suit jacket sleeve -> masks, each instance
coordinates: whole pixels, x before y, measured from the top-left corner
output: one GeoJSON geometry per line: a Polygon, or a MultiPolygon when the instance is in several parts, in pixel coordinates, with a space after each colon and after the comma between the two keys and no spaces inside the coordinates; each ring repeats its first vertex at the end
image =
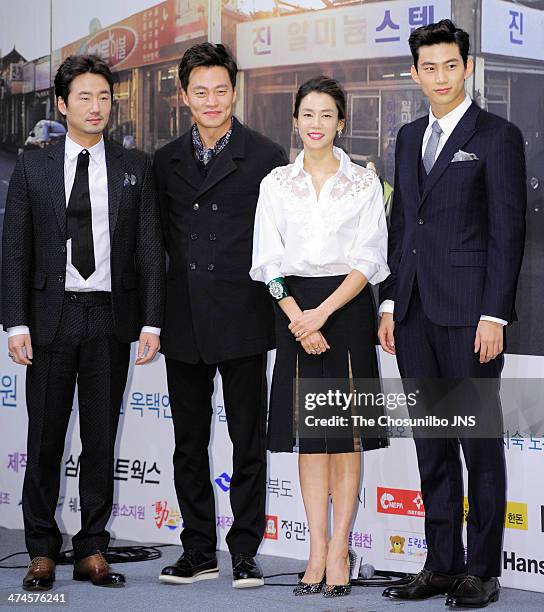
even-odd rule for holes
{"type": "Polygon", "coordinates": [[[159,206],[162,232],[163,239],[166,252],[169,253],[170,249],[170,238],[168,217],[167,198],[165,190],[165,182],[162,173],[163,164],[166,163],[161,158],[161,153],[157,152],[154,157],[153,164],[153,172],[159,206]]]}
{"type": "Polygon", "coordinates": [[[165,264],[163,240],[161,231],[160,216],[151,163],[148,157],[146,157],[139,212],[138,232],[136,250],[136,267],[139,273],[142,314],[142,325],[162,328],[165,296],[165,264]]]}
{"type": "Polygon", "coordinates": [[[496,135],[486,163],[487,218],[488,222],[488,248],[487,267],[481,309],[482,314],[512,321],[514,314],[516,288],[524,250],[526,201],[526,174],[523,139],[519,129],[511,124],[506,124],[496,135]]]}
{"type": "Polygon", "coordinates": [[[4,328],[29,324],[29,302],[30,278],[32,255],[32,216],[24,164],[24,154],[21,154],[16,163],[8,189],[4,219],[2,249],[2,320],[4,328]]]}
{"type": "Polygon", "coordinates": [[[402,127],[397,134],[395,157],[395,170],[393,199],[390,224],[388,238],[388,266],[390,270],[390,275],[380,284],[379,291],[379,297],[380,303],[387,299],[394,300],[396,288],[398,270],[402,252],[402,246],[404,234],[404,209],[399,181],[399,173],[402,127]]]}

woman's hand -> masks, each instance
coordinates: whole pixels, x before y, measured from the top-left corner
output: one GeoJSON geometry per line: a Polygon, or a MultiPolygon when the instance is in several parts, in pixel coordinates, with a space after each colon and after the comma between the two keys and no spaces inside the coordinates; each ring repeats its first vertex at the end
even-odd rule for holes
{"type": "Polygon", "coordinates": [[[328,349],[331,349],[321,332],[313,332],[306,337],[300,341],[302,346],[307,353],[312,355],[316,354],[320,354],[324,352],[328,349]]]}
{"type": "Polygon", "coordinates": [[[289,329],[298,341],[308,337],[311,334],[320,330],[326,322],[330,314],[322,306],[316,307],[318,308],[303,311],[302,315],[289,324],[289,329]]]}

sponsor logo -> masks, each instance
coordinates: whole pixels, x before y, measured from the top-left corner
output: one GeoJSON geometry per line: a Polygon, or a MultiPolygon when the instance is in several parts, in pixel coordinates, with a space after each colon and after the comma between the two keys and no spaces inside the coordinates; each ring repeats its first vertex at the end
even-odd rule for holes
{"type": "Polygon", "coordinates": [[[169,530],[175,530],[179,527],[181,520],[181,514],[178,506],[170,506],[166,500],[160,500],[152,504],[154,511],[154,520],[155,524],[158,529],[165,528],[169,530]]]}
{"type": "Polygon", "coordinates": [[[231,476],[230,476],[225,472],[221,473],[216,479],[215,477],[215,482],[219,488],[223,490],[224,492],[228,492],[230,490],[231,476]]]}
{"type": "MultiPolygon", "coordinates": [[[[528,507],[526,503],[508,501],[507,504],[504,524],[505,528],[528,531],[528,507]]],[[[464,521],[466,522],[469,509],[468,499],[465,496],[464,501],[464,521]]]]}
{"type": "Polygon", "coordinates": [[[427,552],[427,546],[425,536],[420,533],[397,531],[386,531],[384,535],[385,539],[384,544],[385,558],[397,561],[407,561],[421,563],[425,559],[427,552]]]}
{"type": "Polygon", "coordinates": [[[381,513],[402,515],[424,517],[425,513],[422,497],[420,491],[377,487],[377,511],[381,513]]]}
{"type": "Polygon", "coordinates": [[[278,516],[274,515],[266,515],[266,524],[264,537],[265,539],[278,540],[278,516]]]}
{"type": "Polygon", "coordinates": [[[503,551],[503,569],[520,573],[537,574],[544,575],[544,560],[542,560],[531,558],[527,558],[519,556],[514,552],[503,551]]]}

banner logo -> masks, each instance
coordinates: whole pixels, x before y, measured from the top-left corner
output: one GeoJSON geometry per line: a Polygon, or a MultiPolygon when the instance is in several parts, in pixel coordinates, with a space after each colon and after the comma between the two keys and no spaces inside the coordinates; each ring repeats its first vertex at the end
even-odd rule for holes
{"type": "Polygon", "coordinates": [[[411,516],[424,517],[425,513],[421,491],[377,487],[377,512],[382,513],[411,516]]]}

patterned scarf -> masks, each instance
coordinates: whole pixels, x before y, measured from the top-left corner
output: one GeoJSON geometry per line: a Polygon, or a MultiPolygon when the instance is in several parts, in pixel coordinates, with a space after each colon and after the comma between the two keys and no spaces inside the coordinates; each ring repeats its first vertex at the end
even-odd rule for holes
{"type": "Polygon", "coordinates": [[[192,142],[196,158],[206,165],[226,147],[230,139],[232,133],[234,122],[233,118],[231,118],[231,126],[227,133],[218,140],[212,148],[206,148],[201,139],[196,123],[192,127],[191,131],[192,135],[192,142]]]}

